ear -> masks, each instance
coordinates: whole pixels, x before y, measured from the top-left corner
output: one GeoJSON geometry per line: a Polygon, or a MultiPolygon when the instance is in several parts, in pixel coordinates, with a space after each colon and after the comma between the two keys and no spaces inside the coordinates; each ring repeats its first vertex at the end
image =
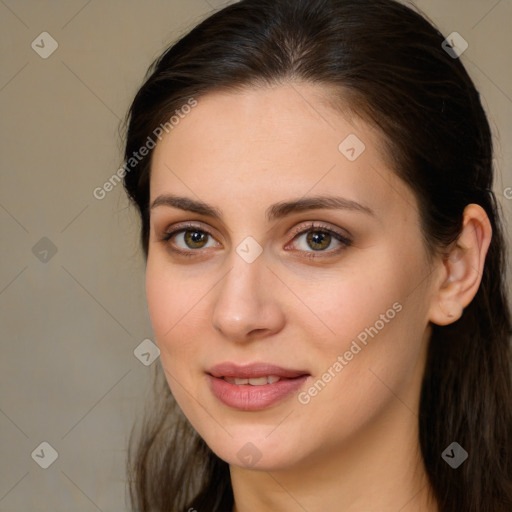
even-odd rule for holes
{"type": "Polygon", "coordinates": [[[480,205],[470,203],[463,212],[463,226],[459,237],[452,247],[439,264],[439,278],[433,293],[429,316],[430,321],[438,325],[447,325],[453,323],[461,317],[464,309],[473,299],[477,292],[480,285],[486,256],[492,236],[492,230],[490,222],[486,213],[480,205]]]}

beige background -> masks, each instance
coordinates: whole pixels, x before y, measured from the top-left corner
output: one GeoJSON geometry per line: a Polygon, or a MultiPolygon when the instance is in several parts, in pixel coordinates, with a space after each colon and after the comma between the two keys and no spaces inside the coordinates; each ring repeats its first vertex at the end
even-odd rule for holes
{"type": "MultiPolygon", "coordinates": [[[[137,218],[128,206],[121,184],[100,201],[91,193],[117,170],[121,162],[118,128],[150,62],[161,52],[162,48],[226,1],[201,0],[76,0],[70,1],[0,0],[1,73],[0,77],[1,141],[0,223],[1,231],[0,309],[1,313],[0,406],[0,511],[18,512],[37,511],[126,511],[124,467],[128,432],[136,415],[141,413],[155,365],[145,366],[133,355],[134,348],[152,335],[145,304],[137,218]],[[30,455],[45,440],[58,452],[58,459],[47,469],[40,468],[30,455]],[[58,42],[58,48],[47,60],[40,57],[30,45],[45,30],[58,42]],[[48,242],[38,242],[46,236],[58,251],[50,258],[48,242]]],[[[509,233],[512,216],[512,199],[505,199],[504,190],[512,185],[512,81],[510,62],[512,7],[510,0],[423,0],[416,3],[447,34],[457,30],[470,44],[462,59],[481,92],[496,136],[496,158],[499,171],[495,190],[507,216],[509,233]]],[[[51,455],[47,448],[40,460],[51,455]]]]}

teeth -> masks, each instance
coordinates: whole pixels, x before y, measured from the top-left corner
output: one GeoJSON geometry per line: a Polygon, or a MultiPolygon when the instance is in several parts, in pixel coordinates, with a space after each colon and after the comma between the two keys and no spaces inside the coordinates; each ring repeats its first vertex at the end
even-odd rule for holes
{"type": "Polygon", "coordinates": [[[243,378],[237,378],[223,377],[229,383],[237,385],[245,385],[249,384],[250,385],[257,386],[269,384],[272,384],[279,381],[280,377],[272,375],[270,376],[265,376],[258,378],[249,378],[251,379],[243,378]]]}
{"type": "Polygon", "coordinates": [[[249,380],[249,384],[254,386],[258,386],[267,384],[267,377],[263,376],[264,377],[256,378],[250,378],[249,380]]]}

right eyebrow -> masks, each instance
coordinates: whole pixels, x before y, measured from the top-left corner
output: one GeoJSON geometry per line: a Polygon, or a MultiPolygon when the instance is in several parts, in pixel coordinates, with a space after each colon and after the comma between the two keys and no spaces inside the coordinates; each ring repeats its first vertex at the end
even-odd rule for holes
{"type": "Polygon", "coordinates": [[[196,213],[202,215],[208,216],[220,220],[222,219],[222,212],[216,208],[203,202],[198,200],[194,200],[184,197],[167,194],[165,195],[160,195],[151,203],[150,210],[154,208],[162,205],[196,213]]]}
{"type": "MultiPolygon", "coordinates": [[[[370,208],[354,201],[345,198],[334,196],[317,196],[315,197],[305,198],[289,201],[279,202],[272,205],[266,210],[266,217],[270,221],[282,218],[293,213],[318,209],[341,209],[353,211],[375,216],[375,212],[370,208]]],[[[163,205],[191,212],[221,220],[223,216],[222,211],[217,208],[202,201],[169,194],[159,195],[151,204],[150,209],[163,205]]]]}

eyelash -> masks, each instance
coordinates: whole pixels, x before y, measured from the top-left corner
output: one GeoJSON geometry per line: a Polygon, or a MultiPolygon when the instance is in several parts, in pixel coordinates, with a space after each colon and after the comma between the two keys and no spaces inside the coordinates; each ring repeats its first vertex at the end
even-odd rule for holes
{"type": "MultiPolygon", "coordinates": [[[[352,241],[344,235],[324,225],[320,224],[310,223],[308,226],[299,228],[292,233],[292,241],[299,236],[312,232],[316,232],[329,234],[343,245],[337,249],[321,251],[303,251],[306,259],[315,259],[325,257],[325,252],[329,256],[335,255],[352,245],[352,241]]],[[[213,235],[199,226],[192,224],[186,224],[181,226],[177,229],[165,234],[160,241],[168,243],[176,235],[185,232],[194,230],[194,231],[205,234],[213,238],[213,235]]],[[[198,256],[199,249],[193,249],[186,251],[181,249],[171,248],[173,252],[186,257],[193,257],[198,256]]]]}

